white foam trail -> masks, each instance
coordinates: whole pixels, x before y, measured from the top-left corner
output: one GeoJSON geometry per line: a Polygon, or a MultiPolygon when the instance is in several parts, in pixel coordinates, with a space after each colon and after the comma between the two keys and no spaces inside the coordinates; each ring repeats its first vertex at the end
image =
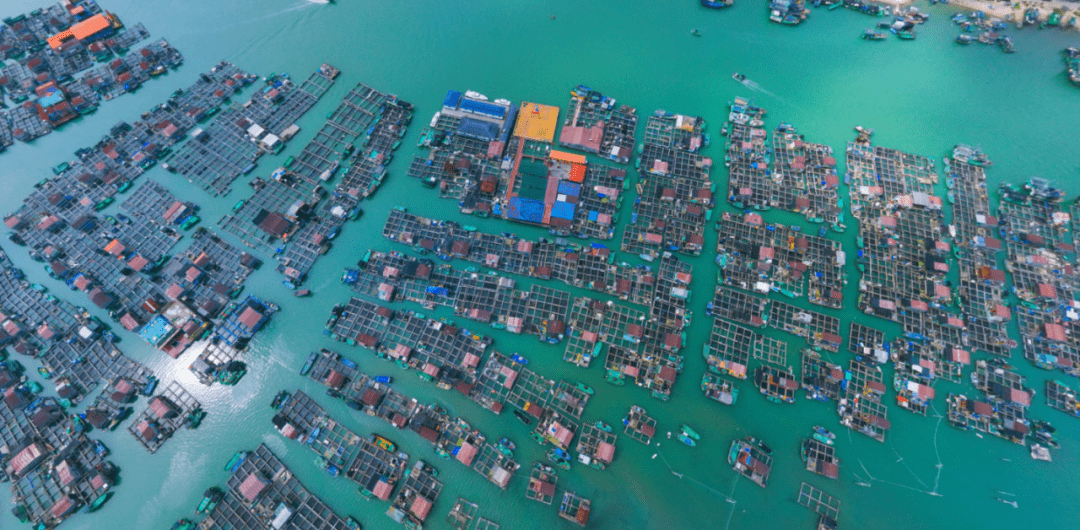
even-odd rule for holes
{"type": "Polygon", "coordinates": [[[748,79],[744,79],[740,83],[751,90],[757,92],[764,94],[777,99],[783,101],[780,97],[773,93],[767,90],[755,81],[748,79]]]}

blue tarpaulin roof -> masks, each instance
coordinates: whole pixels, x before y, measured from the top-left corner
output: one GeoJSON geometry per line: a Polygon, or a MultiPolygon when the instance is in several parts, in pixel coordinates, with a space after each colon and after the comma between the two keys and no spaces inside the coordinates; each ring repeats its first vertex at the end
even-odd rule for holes
{"type": "Polygon", "coordinates": [[[598,212],[594,211],[590,211],[588,215],[588,220],[594,222],[598,221],[598,212]]]}
{"type": "Polygon", "coordinates": [[[45,108],[52,106],[65,100],[64,95],[58,88],[50,87],[52,88],[47,89],[46,94],[38,98],[38,104],[45,108]]]}
{"type": "Polygon", "coordinates": [[[544,203],[541,201],[530,199],[526,199],[519,197],[514,197],[509,200],[508,209],[506,215],[512,219],[535,223],[539,223],[543,221],[544,203]]]}
{"type": "Polygon", "coordinates": [[[563,194],[570,196],[578,196],[580,193],[580,185],[576,183],[565,180],[561,180],[558,185],[558,193],[563,194]]]}
{"type": "Polygon", "coordinates": [[[457,130],[459,135],[484,141],[492,141],[496,139],[499,132],[499,128],[496,124],[466,117],[463,117],[457,130]]]}
{"type": "Polygon", "coordinates": [[[469,99],[462,99],[460,103],[459,109],[463,111],[488,116],[499,119],[503,119],[506,114],[506,108],[502,106],[487,102],[469,99]]]}
{"type": "Polygon", "coordinates": [[[569,220],[573,219],[575,208],[573,204],[561,201],[556,201],[553,205],[551,212],[552,217],[569,220]]]}
{"type": "Polygon", "coordinates": [[[175,329],[171,323],[164,317],[159,315],[145,325],[139,332],[140,337],[150,344],[156,347],[159,346],[161,341],[168,337],[175,329]]]}
{"type": "Polygon", "coordinates": [[[444,100],[444,107],[452,108],[456,109],[458,104],[462,97],[462,93],[458,91],[453,90],[449,90],[444,100]]]}

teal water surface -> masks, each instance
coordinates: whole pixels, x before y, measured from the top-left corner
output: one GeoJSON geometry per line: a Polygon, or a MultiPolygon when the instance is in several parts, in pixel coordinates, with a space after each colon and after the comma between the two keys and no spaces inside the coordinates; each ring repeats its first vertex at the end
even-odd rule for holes
{"type": "MultiPolygon", "coordinates": [[[[732,97],[745,95],[769,110],[766,127],[791,122],[810,141],[830,144],[841,154],[855,124],[873,127],[876,143],[940,159],[956,142],[980,145],[995,161],[988,186],[1036,175],[1054,179],[1074,197],[1080,190],[1076,124],[1080,114],[1080,92],[1064,76],[1060,50],[1079,41],[1075,32],[1026,30],[1012,33],[1018,53],[1004,56],[996,47],[954,45],[950,8],[936,7],[914,42],[865,42],[858,36],[880,20],[844,10],[816,10],[800,28],[769,24],[764,1],[743,0],[725,11],[702,10],[693,0],[437,1],[386,2],[343,0],[329,6],[300,0],[101,1],[130,24],[141,20],[155,38],[164,37],[187,58],[182,68],[29,145],[17,144],[0,156],[0,212],[14,211],[31,186],[79,147],[93,144],[118,120],[131,120],[224,58],[258,75],[286,71],[300,79],[325,60],[343,71],[334,89],[301,122],[302,132],[279,157],[262,159],[256,174],[264,176],[305,144],[346,91],[360,81],[416,104],[416,118],[391,167],[388,181],[310,274],[311,299],[294,299],[269,266],[252,276],[247,289],[283,306],[246,355],[250,371],[237,387],[202,387],[187,369],[197,350],[174,361],[125,333],[120,348],[168,380],[179,379],[210,411],[200,430],[181,432],[151,456],[123,429],[101,435],[123,473],[115,497],[97,514],[71,516],[64,529],[167,529],[178,517],[191,515],[207,486],[225,483],[224,464],[235,451],[267,443],[331,507],[373,529],[399,528],[383,514],[388,504],[365,501],[345,479],[333,479],[313,465],[311,453],[273,431],[268,404],[277,390],[302,388],[355,431],[386,433],[415,457],[434,459],[425,440],[355,413],[324,395],[321,386],[296,374],[309,351],[328,346],[359,362],[365,373],[395,375],[398,390],[425,401],[436,400],[492,437],[509,436],[519,443],[519,461],[527,466],[544,456],[512,415],[495,416],[456,393],[442,392],[359,349],[331,341],[320,333],[330,308],[350,296],[337,278],[368,249],[400,250],[379,235],[387,213],[397,203],[424,217],[465,220],[452,204],[404,176],[417,139],[448,88],[565,106],[571,88],[581,82],[638,108],[642,116],[658,108],[705,117],[713,125],[714,144],[703,153],[721,160],[724,151],[717,131],[732,97]],[[753,91],[729,79],[733,70],[744,73],[762,87],[753,91]]],[[[1067,528],[1078,520],[1080,433],[1076,420],[1043,405],[1042,381],[1051,375],[1014,359],[1037,394],[1030,415],[1058,425],[1063,444],[1051,464],[1031,461],[1023,447],[953,429],[936,417],[919,417],[890,406],[892,428],[883,444],[841,429],[832,406],[804,401],[782,406],[768,403],[745,382],[737,405],[728,408],[705,399],[697,387],[705,367],[699,352],[711,326],[703,310],[715,285],[715,268],[708,253],[693,262],[694,319],[685,353],[687,366],[667,404],[651,399],[642,389],[604,385],[601,368],[579,369],[561,361],[561,349],[496,330],[487,331],[500,351],[523,353],[545,377],[585,381],[598,391],[585,416],[616,424],[631,404],[640,404],[660,420],[660,446],[647,448],[621,436],[615,463],[603,472],[577,466],[558,483],[594,500],[590,529],[811,528],[817,517],[794,502],[800,483],[806,481],[841,499],[841,527],[867,529],[1067,528]],[[768,489],[737,478],[725,462],[730,439],[751,433],[766,440],[776,453],[768,489]],[[838,432],[839,482],[803,471],[797,445],[815,423],[838,432]],[[685,422],[703,435],[697,448],[686,448],[662,435],[685,422]],[[1015,494],[1018,509],[994,501],[997,489],[1015,494]]],[[[510,529],[569,528],[554,508],[524,499],[525,478],[517,477],[505,493],[457,463],[435,460],[445,487],[426,526],[439,529],[458,495],[480,504],[480,514],[510,529]]],[[[155,168],[146,176],[204,207],[204,223],[216,220],[251,189],[238,183],[229,196],[213,199],[177,176],[155,168]]],[[[5,251],[35,280],[81,304],[19,249],[4,241],[5,251]]],[[[483,230],[538,237],[545,232],[502,222],[468,218],[483,230]]],[[[937,410],[944,412],[944,395],[970,388],[945,382],[938,386],[937,410]]],[[[37,2],[0,3],[0,16],[31,9],[37,2]]],[[[794,364],[804,340],[772,332],[789,343],[789,364],[794,364]]],[[[852,270],[845,300],[856,300],[857,272],[852,270]]],[[[3,509],[0,527],[24,528],[3,509]]],[[[725,191],[727,173],[718,163],[712,175],[725,191]]],[[[799,222],[794,216],[770,212],[768,221],[799,222]]],[[[863,319],[856,309],[828,313],[849,319],[863,319]]],[[[842,236],[852,252],[855,229],[842,236]]],[[[869,320],[868,325],[896,330],[882,321],[869,320]]],[[[716,235],[708,232],[705,248],[713,248],[716,235]]]]}

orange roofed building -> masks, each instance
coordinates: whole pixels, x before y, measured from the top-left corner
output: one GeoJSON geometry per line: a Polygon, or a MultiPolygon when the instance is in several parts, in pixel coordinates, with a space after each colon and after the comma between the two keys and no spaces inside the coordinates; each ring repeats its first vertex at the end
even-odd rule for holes
{"type": "Polygon", "coordinates": [[[56,49],[69,42],[74,41],[83,42],[103,38],[112,34],[123,25],[113,13],[104,12],[93,16],[66,29],[48,38],[48,43],[51,49],[56,49]]]}

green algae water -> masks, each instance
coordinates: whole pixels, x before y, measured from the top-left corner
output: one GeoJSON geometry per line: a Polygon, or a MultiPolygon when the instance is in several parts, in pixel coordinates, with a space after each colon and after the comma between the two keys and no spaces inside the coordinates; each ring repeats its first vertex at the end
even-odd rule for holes
{"type": "MultiPolygon", "coordinates": [[[[197,350],[173,360],[124,333],[121,350],[152,368],[165,383],[177,378],[210,412],[200,429],[180,432],[151,456],[124,429],[97,435],[111,448],[122,479],[112,500],[94,515],[76,514],[62,525],[70,530],[167,529],[180,517],[193,515],[206,487],[225,484],[223,466],[236,451],[266,443],[310,489],[341,515],[353,515],[368,529],[400,528],[383,514],[388,503],[363,500],[352,483],[319,470],[308,450],[274,432],[269,404],[276,391],[303,389],[355,432],[388,434],[406,452],[435,463],[445,486],[425,526],[439,529],[458,495],[480,505],[479,514],[506,529],[571,528],[555,509],[523,498],[527,477],[517,476],[505,493],[462,465],[436,459],[423,439],[352,411],[297,372],[309,352],[327,346],[358,362],[363,372],[398,376],[395,388],[424,402],[437,401],[490,436],[517,440],[519,461],[526,470],[544,454],[512,414],[495,416],[457,393],[441,391],[356,347],[331,341],[320,332],[331,307],[351,296],[338,277],[368,249],[405,250],[380,236],[388,211],[399,203],[418,215],[475,224],[482,230],[540,237],[544,231],[494,220],[466,219],[448,202],[404,175],[421,130],[448,89],[475,90],[493,97],[565,106],[570,88],[584,83],[648,114],[655,109],[702,116],[712,124],[713,144],[702,154],[723,159],[719,130],[731,99],[744,95],[768,110],[766,128],[790,122],[809,140],[833,146],[839,160],[856,124],[874,128],[876,144],[939,159],[957,143],[979,145],[994,161],[987,186],[1039,176],[1053,180],[1071,196],[1080,193],[1080,151],[1075,138],[1080,92],[1066,80],[1060,51],[1080,38],[1058,30],[1010,30],[1018,53],[1004,56],[996,47],[955,45],[950,8],[935,7],[916,41],[867,42],[858,37],[880,20],[846,10],[815,10],[801,27],[770,24],[764,2],[745,0],[726,10],[703,10],[692,0],[557,0],[471,2],[340,0],[331,6],[299,0],[102,1],[128,24],[143,22],[154,38],[164,37],[186,56],[183,67],[29,145],[17,144],[0,156],[3,212],[13,211],[34,184],[79,147],[94,144],[117,120],[131,121],[223,58],[259,75],[285,71],[300,79],[325,61],[342,69],[337,84],[299,124],[304,128],[281,155],[262,159],[255,174],[265,176],[308,141],[347,90],[360,81],[417,105],[415,119],[384,185],[308,276],[313,298],[295,299],[268,265],[250,278],[247,291],[277,302],[283,308],[245,354],[250,371],[236,387],[203,387],[187,369],[197,350]],[[758,83],[754,91],[730,79],[735,70],[758,83]]],[[[1016,355],[1014,362],[1037,393],[1029,416],[1053,422],[1063,443],[1052,464],[1032,461],[1023,447],[951,428],[933,412],[925,419],[890,405],[892,426],[883,444],[841,428],[833,405],[799,399],[795,405],[770,404],[745,381],[737,405],[728,408],[706,399],[697,388],[705,366],[699,353],[712,325],[704,310],[717,280],[709,252],[692,262],[695,317],[684,352],[686,366],[668,403],[656,401],[640,388],[607,386],[600,366],[582,370],[560,360],[562,349],[486,327],[500,352],[521,352],[539,374],[585,382],[598,391],[583,418],[617,424],[631,404],[639,404],[658,420],[658,446],[647,448],[621,435],[614,464],[601,472],[579,465],[561,474],[558,484],[594,501],[590,529],[812,528],[817,516],[794,502],[802,481],[842,500],[840,526],[864,529],[1067,528],[1079,519],[1080,424],[1044,404],[1042,380],[1060,375],[1038,371],[1016,355]],[[767,490],[736,476],[725,461],[730,440],[748,434],[763,438],[774,450],[774,466],[767,490]],[[836,431],[841,480],[833,481],[804,471],[797,446],[816,423],[836,431]],[[703,437],[696,448],[687,448],[663,433],[690,423],[703,437]],[[1019,509],[994,501],[1000,490],[1014,495],[1019,509]]],[[[197,202],[207,228],[251,189],[238,183],[230,195],[216,199],[158,167],[147,174],[181,198],[197,202]]],[[[2,246],[29,277],[79,305],[84,303],[6,240],[2,246]]],[[[851,270],[844,311],[818,310],[850,320],[864,318],[855,308],[858,272],[851,270]]],[[[788,363],[795,365],[804,340],[769,329],[768,334],[789,342],[788,363]]],[[[944,413],[946,392],[973,392],[969,386],[940,383],[935,411],[944,413]]],[[[38,1],[0,4],[0,16],[31,10],[38,1]]],[[[0,512],[2,528],[30,528],[17,522],[6,508],[0,512]]],[[[766,221],[796,224],[797,216],[770,211],[766,221]]],[[[726,170],[718,163],[712,178],[726,190],[726,170]]],[[[897,333],[896,325],[868,318],[867,324],[897,333]]],[[[840,237],[853,252],[856,228],[840,237]]],[[[714,249],[716,234],[709,231],[704,248],[714,249]]],[[[846,352],[833,359],[846,365],[846,352]]]]}

